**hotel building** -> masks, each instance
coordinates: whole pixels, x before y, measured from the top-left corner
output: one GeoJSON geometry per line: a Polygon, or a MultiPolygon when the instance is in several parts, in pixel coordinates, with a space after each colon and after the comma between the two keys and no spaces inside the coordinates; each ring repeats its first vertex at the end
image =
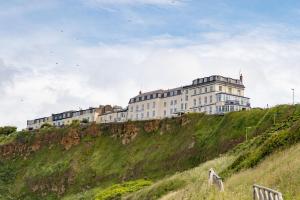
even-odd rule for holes
{"type": "Polygon", "coordinates": [[[210,77],[199,78],[192,81],[192,84],[172,89],[162,90],[162,89],[144,93],[141,92],[136,96],[130,99],[128,107],[124,109],[122,107],[118,106],[111,107],[110,105],[102,106],[102,105],[97,108],[90,108],[85,110],[73,111],[69,111],[57,114],[53,114],[49,117],[41,118],[27,121],[27,127],[29,130],[41,128],[42,124],[48,123],[58,127],[71,124],[75,120],[100,123],[112,123],[129,121],[159,119],[168,118],[178,116],[184,113],[199,112],[209,114],[224,114],[230,112],[250,109],[250,105],[249,98],[244,96],[245,87],[243,83],[243,77],[241,74],[239,79],[236,79],[215,75],[210,77]]]}
{"type": "Polygon", "coordinates": [[[130,99],[128,109],[128,120],[137,120],[160,119],[179,115],[183,113],[196,112],[203,112],[209,114],[224,114],[228,112],[244,110],[250,109],[250,105],[249,98],[244,97],[244,93],[243,76],[241,75],[239,80],[221,76],[211,76],[194,80],[191,85],[181,87],[168,90],[160,90],[144,93],[140,92],[137,96],[130,99]]]}

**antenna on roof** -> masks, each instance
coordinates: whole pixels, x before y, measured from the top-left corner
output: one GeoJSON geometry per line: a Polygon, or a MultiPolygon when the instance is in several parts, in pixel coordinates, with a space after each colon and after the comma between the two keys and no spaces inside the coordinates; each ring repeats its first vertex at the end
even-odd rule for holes
{"type": "Polygon", "coordinates": [[[239,76],[241,83],[243,83],[243,79],[242,70],[240,68],[239,75],[239,76]]]}

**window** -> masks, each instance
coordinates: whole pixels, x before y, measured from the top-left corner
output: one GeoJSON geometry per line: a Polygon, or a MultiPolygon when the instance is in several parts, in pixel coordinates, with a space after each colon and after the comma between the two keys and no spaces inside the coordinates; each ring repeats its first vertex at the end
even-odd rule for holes
{"type": "Polygon", "coordinates": [[[204,103],[207,104],[207,97],[204,98],[204,103]]]}
{"type": "Polygon", "coordinates": [[[164,102],[164,107],[168,106],[167,105],[167,102],[164,102]]]}
{"type": "Polygon", "coordinates": [[[229,92],[231,95],[232,91],[232,88],[229,88],[229,92]]]}
{"type": "Polygon", "coordinates": [[[141,119],[145,118],[144,117],[144,113],[141,113],[141,119]]]}
{"type": "Polygon", "coordinates": [[[136,114],[136,118],[137,120],[139,116],[137,115],[139,114],[136,114]]]}
{"type": "Polygon", "coordinates": [[[173,112],[173,109],[170,109],[170,114],[174,113],[173,112]]]}
{"type": "Polygon", "coordinates": [[[177,100],[174,100],[174,105],[177,105],[177,100]]]}
{"type": "Polygon", "coordinates": [[[238,95],[241,96],[241,90],[238,90],[238,95]]]}
{"type": "Polygon", "coordinates": [[[156,104],[157,103],[153,102],[153,106],[151,107],[155,108],[156,104]]]}
{"type": "Polygon", "coordinates": [[[130,107],[130,111],[133,112],[133,107],[134,106],[130,107]]]}
{"type": "Polygon", "coordinates": [[[144,104],[142,104],[142,111],[144,111],[144,104]]]}
{"type": "Polygon", "coordinates": [[[222,96],[220,95],[217,96],[217,101],[220,102],[221,102],[222,98],[222,96]]]}
{"type": "Polygon", "coordinates": [[[187,103],[185,103],[185,111],[187,108],[187,103]]]}
{"type": "Polygon", "coordinates": [[[186,94],[185,100],[188,101],[188,96],[186,94]]]}
{"type": "Polygon", "coordinates": [[[205,93],[209,92],[208,91],[207,87],[205,87],[205,93]]]}
{"type": "Polygon", "coordinates": [[[170,104],[172,107],[173,103],[173,100],[171,100],[170,104]]]}
{"type": "Polygon", "coordinates": [[[221,87],[223,86],[219,86],[219,91],[222,91],[223,88],[221,87]]]}
{"type": "Polygon", "coordinates": [[[202,88],[199,88],[199,94],[203,93],[202,92],[202,88]]]}
{"type": "Polygon", "coordinates": [[[197,93],[196,89],[194,89],[194,95],[198,94],[197,93]]]}
{"type": "Polygon", "coordinates": [[[155,111],[153,111],[152,114],[153,117],[155,117],[155,111]]]}
{"type": "Polygon", "coordinates": [[[177,111],[176,107],[175,109],[174,107],[174,113],[178,112],[177,111]]]}
{"type": "Polygon", "coordinates": [[[181,110],[185,109],[184,108],[184,104],[182,102],[181,104],[181,110]]]}
{"type": "Polygon", "coordinates": [[[147,112],[147,118],[149,118],[149,112],[147,112]]]}
{"type": "Polygon", "coordinates": [[[185,90],[185,93],[188,94],[188,90],[185,90]]]}
{"type": "Polygon", "coordinates": [[[201,97],[199,97],[199,105],[201,105],[201,97]]]}
{"type": "Polygon", "coordinates": [[[194,106],[196,106],[196,99],[192,100],[194,101],[194,106]]]}
{"type": "Polygon", "coordinates": [[[139,108],[138,104],[137,106],[136,104],[136,112],[138,112],[139,108]]]}
{"type": "Polygon", "coordinates": [[[149,111],[150,107],[150,103],[147,103],[147,108],[149,111]]]}
{"type": "Polygon", "coordinates": [[[212,103],[213,99],[212,95],[211,97],[210,95],[210,103],[212,103]]]}
{"type": "Polygon", "coordinates": [[[165,117],[167,113],[165,109],[164,111],[164,115],[165,117]]]}
{"type": "Polygon", "coordinates": [[[210,92],[213,92],[214,91],[214,87],[212,86],[210,86],[210,92]]]}

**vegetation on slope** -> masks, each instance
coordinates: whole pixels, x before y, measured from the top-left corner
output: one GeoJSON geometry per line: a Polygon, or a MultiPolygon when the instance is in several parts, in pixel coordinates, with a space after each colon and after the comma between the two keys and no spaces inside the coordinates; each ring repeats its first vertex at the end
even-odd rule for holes
{"type": "Polygon", "coordinates": [[[167,191],[162,198],[163,200],[172,199],[222,199],[227,200],[235,199],[248,200],[252,199],[252,188],[253,184],[260,184],[280,191],[284,194],[284,198],[290,200],[296,200],[300,199],[300,167],[299,162],[300,144],[293,146],[300,142],[300,122],[298,108],[296,107],[292,116],[288,117],[284,120],[277,122],[273,122],[273,126],[266,130],[264,134],[256,136],[252,139],[241,144],[226,154],[226,156],[222,156],[218,159],[206,162],[198,167],[162,180],[145,189],[131,194],[124,198],[129,200],[140,199],[159,199],[159,196],[153,196],[152,193],[156,193],[157,189],[171,180],[185,180],[185,184],[181,187],[174,190],[167,191]],[[208,177],[207,174],[210,167],[214,167],[225,180],[225,193],[221,193],[213,187],[209,187],[207,181],[208,177]]]}
{"type": "Polygon", "coordinates": [[[264,160],[254,168],[248,169],[237,173],[225,180],[225,192],[221,193],[214,187],[210,187],[208,184],[208,170],[212,167],[217,171],[221,171],[231,164],[235,158],[234,156],[223,156],[217,159],[202,164],[198,167],[170,177],[163,179],[149,187],[143,189],[137,192],[127,195],[124,199],[129,200],[158,199],[160,198],[154,198],[151,194],[156,192],[156,188],[160,188],[160,186],[172,180],[185,180],[186,184],[181,188],[170,191],[160,199],[162,200],[176,200],[180,199],[199,200],[205,199],[208,200],[218,200],[216,199],[229,200],[235,199],[242,200],[252,200],[253,198],[252,188],[253,184],[258,184],[275,189],[283,193],[285,200],[300,200],[300,143],[287,149],[275,152],[275,153],[264,160]]]}
{"type": "MultiPolygon", "coordinates": [[[[178,172],[193,168],[204,162],[215,158],[222,154],[226,153],[246,139],[245,133],[247,128],[249,140],[258,136],[263,137],[274,132],[279,132],[287,128],[282,128],[278,131],[276,127],[280,127],[289,117],[293,117],[290,128],[293,129],[300,112],[300,106],[279,106],[274,108],[265,110],[260,109],[231,113],[224,116],[209,116],[202,114],[191,114],[175,119],[167,119],[160,121],[136,122],[130,122],[123,124],[95,125],[82,126],[74,125],[61,129],[48,127],[36,132],[22,132],[12,136],[0,145],[0,192],[5,199],[92,199],[104,191],[119,191],[112,188],[126,187],[126,182],[146,178],[155,182],[160,179],[178,172]]],[[[161,185],[154,192],[149,194],[151,198],[157,198],[175,189],[184,187],[189,180],[183,179],[174,179],[161,185]]],[[[233,154],[221,169],[225,166],[232,166],[233,158],[242,156],[242,152],[247,153],[247,148],[241,145],[239,153],[233,154]]],[[[240,169],[229,167],[227,171],[234,172],[240,169]]],[[[201,179],[191,178],[196,182],[201,179]]]]}

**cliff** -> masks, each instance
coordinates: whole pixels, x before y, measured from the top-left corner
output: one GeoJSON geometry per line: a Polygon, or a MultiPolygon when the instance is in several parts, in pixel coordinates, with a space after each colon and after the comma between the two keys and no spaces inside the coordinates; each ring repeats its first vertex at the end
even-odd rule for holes
{"type": "Polygon", "coordinates": [[[123,183],[133,180],[146,179],[154,182],[166,176],[193,168],[206,161],[217,157],[228,152],[238,145],[245,141],[247,128],[247,136],[249,140],[286,124],[288,119],[292,117],[292,123],[298,120],[300,113],[300,106],[280,106],[265,110],[260,109],[231,113],[224,116],[210,116],[202,114],[189,114],[179,118],[138,122],[131,122],[116,124],[91,124],[87,126],[79,126],[60,128],[48,128],[33,132],[20,132],[6,143],[2,143],[0,147],[0,198],[7,199],[59,199],[73,197],[69,199],[94,199],[97,191],[109,187],[114,184],[123,183]]]}

